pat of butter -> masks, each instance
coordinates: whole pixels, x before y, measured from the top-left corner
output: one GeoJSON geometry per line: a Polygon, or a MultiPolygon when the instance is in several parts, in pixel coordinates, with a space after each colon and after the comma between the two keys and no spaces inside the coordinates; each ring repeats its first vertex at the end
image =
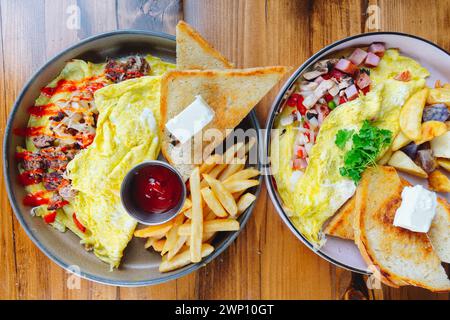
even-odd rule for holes
{"type": "Polygon", "coordinates": [[[190,139],[212,121],[214,117],[214,112],[200,95],[197,95],[195,100],[192,103],[176,116],[167,122],[166,125],[167,130],[179,141],[183,144],[190,139]]]}
{"type": "Polygon", "coordinates": [[[432,221],[436,213],[437,201],[436,193],[427,190],[420,185],[417,185],[413,187],[405,187],[402,193],[402,201],[401,205],[396,212],[393,224],[396,226],[404,228],[412,231],[425,233],[429,231],[432,221]]]}

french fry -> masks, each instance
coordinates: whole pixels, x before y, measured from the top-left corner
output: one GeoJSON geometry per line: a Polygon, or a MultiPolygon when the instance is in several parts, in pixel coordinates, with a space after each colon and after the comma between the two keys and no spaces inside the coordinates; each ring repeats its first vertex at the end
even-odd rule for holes
{"type": "Polygon", "coordinates": [[[250,193],[246,193],[240,197],[237,203],[238,209],[238,213],[241,214],[256,200],[256,196],[254,194],[250,193]]]}
{"type": "MultiPolygon", "coordinates": [[[[167,272],[181,268],[191,263],[190,250],[185,250],[176,255],[170,260],[168,260],[167,256],[164,256],[161,263],[159,267],[159,272],[167,272]]],[[[206,257],[214,251],[214,247],[209,244],[203,244],[201,247],[201,258],[206,257]]]]}
{"type": "Polygon", "coordinates": [[[205,160],[205,161],[200,167],[200,172],[201,174],[205,173],[209,173],[217,164],[221,163],[222,159],[222,156],[219,154],[214,154],[210,156],[205,160]]]}
{"type": "Polygon", "coordinates": [[[188,237],[186,236],[178,236],[176,241],[173,247],[169,250],[167,255],[167,259],[170,260],[181,250],[183,246],[186,242],[188,237]]]}
{"type": "Polygon", "coordinates": [[[237,213],[237,206],[235,201],[232,195],[231,194],[221,182],[213,178],[207,174],[202,175],[211,188],[213,192],[227,212],[232,216],[235,216],[237,213]]]}
{"type": "Polygon", "coordinates": [[[202,199],[200,189],[200,176],[199,167],[196,167],[192,172],[189,180],[191,195],[192,207],[190,233],[190,257],[192,262],[199,262],[201,259],[201,250],[203,230],[203,212],[202,199]]]}
{"type": "MultiPolygon", "coordinates": [[[[222,231],[235,231],[239,230],[239,222],[234,219],[214,219],[216,220],[205,221],[203,226],[205,226],[203,230],[204,234],[212,233],[222,231]]],[[[191,223],[187,222],[178,228],[178,234],[181,236],[185,236],[190,235],[191,223]]]]}
{"type": "Polygon", "coordinates": [[[192,214],[192,210],[190,209],[187,210],[183,212],[184,216],[190,219],[191,219],[192,214]]]}
{"type": "Polygon", "coordinates": [[[210,188],[206,187],[201,190],[201,191],[203,199],[207,205],[217,217],[226,217],[227,213],[219,201],[211,190],[210,188]]]}
{"type": "MultiPolygon", "coordinates": [[[[228,164],[220,164],[216,166],[207,174],[211,177],[215,179],[216,178],[220,175],[222,171],[226,169],[227,165],[228,164]]],[[[201,188],[208,186],[207,182],[203,179],[202,178],[201,184],[201,188]]]]}
{"type": "Polygon", "coordinates": [[[248,189],[259,184],[259,180],[233,180],[223,184],[227,190],[231,193],[233,193],[243,191],[248,189]]]}
{"type": "Polygon", "coordinates": [[[163,255],[173,248],[178,238],[178,227],[182,224],[183,224],[185,216],[183,214],[179,214],[174,218],[174,222],[172,227],[168,232],[166,236],[166,241],[163,248],[161,252],[161,255],[163,255]]]}
{"type": "Polygon", "coordinates": [[[138,230],[134,231],[134,236],[142,238],[155,237],[161,236],[164,235],[172,228],[173,224],[173,220],[171,220],[163,224],[154,226],[149,226],[145,228],[138,230]]]}
{"type": "Polygon", "coordinates": [[[260,174],[259,170],[253,168],[249,168],[237,172],[230,176],[222,182],[224,182],[225,183],[236,180],[243,180],[250,179],[259,175],[260,174]]]}
{"type": "Polygon", "coordinates": [[[151,247],[157,252],[161,252],[163,248],[166,241],[166,239],[162,239],[148,238],[145,244],[145,248],[147,249],[151,247]]]}
{"type": "Polygon", "coordinates": [[[188,198],[186,198],[182,208],[181,208],[180,212],[184,212],[192,207],[192,204],[190,199],[188,198]]]}
{"type": "Polygon", "coordinates": [[[245,165],[246,157],[243,158],[245,159],[234,158],[233,162],[226,167],[220,175],[218,179],[218,180],[223,181],[229,177],[237,172],[242,170],[243,169],[245,165]]]}
{"type": "Polygon", "coordinates": [[[227,149],[223,155],[223,163],[226,164],[232,163],[231,162],[237,153],[242,152],[241,150],[245,147],[245,144],[243,142],[239,142],[235,144],[227,149]]]}

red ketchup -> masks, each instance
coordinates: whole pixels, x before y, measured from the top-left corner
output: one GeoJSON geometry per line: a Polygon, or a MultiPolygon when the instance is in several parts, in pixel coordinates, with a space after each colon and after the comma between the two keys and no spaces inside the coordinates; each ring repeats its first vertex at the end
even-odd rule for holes
{"type": "Polygon", "coordinates": [[[164,213],[177,206],[181,199],[182,193],[182,187],[178,176],[168,168],[160,166],[147,166],[136,171],[131,181],[131,198],[137,207],[148,213],[164,213]]]}

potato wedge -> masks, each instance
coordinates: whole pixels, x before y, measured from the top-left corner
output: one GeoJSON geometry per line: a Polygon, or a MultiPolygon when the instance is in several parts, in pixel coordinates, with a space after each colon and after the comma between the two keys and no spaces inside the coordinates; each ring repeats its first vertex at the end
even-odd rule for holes
{"type": "Polygon", "coordinates": [[[387,150],[386,150],[384,154],[377,162],[379,165],[383,165],[387,164],[392,155],[394,151],[390,148],[387,150]]]}
{"type": "Polygon", "coordinates": [[[448,107],[450,107],[450,88],[446,87],[443,88],[437,88],[431,89],[429,90],[429,94],[426,101],[428,105],[429,104],[443,103],[444,104],[448,107]]]}
{"type": "Polygon", "coordinates": [[[445,123],[444,122],[436,121],[428,121],[423,123],[422,122],[421,131],[421,137],[419,140],[415,140],[415,144],[419,145],[432,140],[436,137],[440,136],[446,133],[447,131],[447,127],[445,123]]]}
{"type": "Polygon", "coordinates": [[[401,129],[405,136],[413,140],[419,140],[421,137],[421,129],[423,110],[428,96],[429,90],[428,88],[424,88],[411,96],[402,107],[399,120],[401,129]]]}
{"type": "Polygon", "coordinates": [[[202,175],[211,188],[213,192],[222,205],[225,209],[231,216],[235,216],[237,213],[237,205],[232,195],[231,194],[221,182],[213,178],[209,175],[207,174],[202,175]]]}
{"type": "Polygon", "coordinates": [[[438,165],[447,171],[450,172],[450,159],[446,159],[440,158],[442,159],[437,159],[437,163],[440,164],[438,165]]]}
{"type": "Polygon", "coordinates": [[[241,192],[259,184],[259,180],[250,179],[248,180],[235,180],[229,181],[223,184],[227,190],[231,193],[241,192]]]}
{"type": "Polygon", "coordinates": [[[219,201],[211,190],[210,188],[206,187],[201,189],[201,192],[203,199],[207,205],[217,217],[225,217],[228,215],[227,213],[219,201]]]}
{"type": "Polygon", "coordinates": [[[428,174],[420,167],[415,164],[406,154],[401,151],[396,151],[388,162],[388,166],[389,165],[401,171],[406,172],[419,177],[426,178],[428,177],[428,174]]]}
{"type": "Polygon", "coordinates": [[[444,174],[438,170],[436,170],[431,173],[430,174],[428,178],[429,188],[434,191],[439,192],[450,192],[450,179],[444,174]]]}
{"type": "Polygon", "coordinates": [[[191,195],[192,206],[191,211],[190,245],[191,262],[195,263],[201,261],[201,250],[203,230],[203,211],[202,198],[200,190],[200,174],[199,167],[196,167],[192,172],[189,180],[191,195]]]}
{"type": "MultiPolygon", "coordinates": [[[[159,272],[167,272],[181,268],[191,263],[190,256],[190,250],[185,250],[176,255],[170,260],[167,259],[167,256],[164,256],[160,265],[159,266],[159,272]]],[[[209,244],[202,244],[201,249],[201,258],[206,257],[214,251],[214,247],[209,244]]]]}
{"type": "Polygon", "coordinates": [[[446,133],[440,136],[435,138],[430,142],[431,148],[435,157],[446,158],[450,158],[450,131],[447,131],[446,133]]]}
{"type": "MultiPolygon", "coordinates": [[[[235,231],[239,230],[240,226],[238,221],[234,219],[213,219],[215,220],[205,221],[204,224],[204,234],[206,234],[223,231],[235,231]]],[[[179,227],[178,232],[179,236],[185,236],[190,235],[189,231],[192,223],[188,222],[179,227]]]]}
{"type": "Polygon", "coordinates": [[[238,214],[242,214],[256,199],[256,197],[254,194],[250,193],[246,193],[240,197],[237,203],[238,209],[238,214]]]}
{"type": "Polygon", "coordinates": [[[402,131],[400,131],[393,141],[391,148],[394,151],[396,151],[400,149],[409,144],[412,140],[405,135],[402,131]]]}

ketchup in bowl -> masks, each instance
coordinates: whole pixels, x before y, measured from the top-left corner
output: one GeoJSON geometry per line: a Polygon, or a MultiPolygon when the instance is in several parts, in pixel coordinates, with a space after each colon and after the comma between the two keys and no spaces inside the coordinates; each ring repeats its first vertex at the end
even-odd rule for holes
{"type": "Polygon", "coordinates": [[[172,167],[168,164],[160,161],[149,161],[140,164],[133,168],[126,176],[121,187],[121,198],[123,206],[130,215],[141,223],[151,225],[156,225],[166,222],[176,216],[180,211],[183,205],[186,195],[186,187],[181,176],[176,169],[172,167]]]}
{"type": "Polygon", "coordinates": [[[131,189],[132,199],[137,207],[148,213],[163,213],[175,208],[180,201],[182,194],[182,187],[179,182],[179,177],[171,170],[165,167],[153,166],[147,166],[136,171],[133,176],[131,182],[131,189]]]}

